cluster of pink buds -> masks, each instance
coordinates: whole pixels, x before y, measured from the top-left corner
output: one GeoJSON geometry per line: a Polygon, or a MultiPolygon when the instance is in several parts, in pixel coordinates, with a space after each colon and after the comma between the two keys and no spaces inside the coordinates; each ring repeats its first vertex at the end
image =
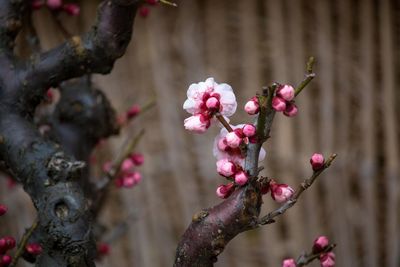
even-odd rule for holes
{"type": "Polygon", "coordinates": [[[128,124],[127,123],[137,116],[141,111],[141,107],[135,104],[134,104],[125,112],[123,114],[119,115],[117,119],[120,126],[124,126],[128,124]]]}
{"type": "MultiPolygon", "coordinates": [[[[245,159],[240,146],[254,141],[256,134],[256,127],[251,124],[242,124],[237,126],[229,125],[234,130],[230,132],[224,128],[221,129],[220,134],[216,137],[214,142],[213,153],[217,160],[216,167],[217,165],[217,171],[220,175],[225,177],[230,181],[234,181],[234,183],[230,183],[226,185],[221,185],[218,187],[216,192],[218,197],[223,198],[227,198],[235,190],[236,186],[241,186],[247,184],[249,178],[244,168],[245,159]]],[[[261,162],[265,157],[266,153],[264,149],[261,149],[259,159],[261,162]]]]}
{"type": "MultiPolygon", "coordinates": [[[[325,250],[329,244],[329,239],[325,236],[319,236],[319,237],[315,239],[313,246],[313,250],[312,248],[313,253],[319,253],[325,250]]],[[[334,267],[335,265],[335,254],[332,252],[328,252],[326,253],[322,253],[319,258],[321,265],[321,267],[334,267]]]]}
{"type": "Polygon", "coordinates": [[[267,187],[261,189],[262,193],[265,194],[271,191],[271,196],[273,200],[279,203],[282,203],[287,201],[293,196],[294,192],[295,192],[293,188],[286,184],[280,184],[276,183],[272,178],[269,183],[267,187]]]}
{"type": "Polygon", "coordinates": [[[7,236],[0,239],[0,267],[5,267],[10,265],[12,261],[12,257],[10,255],[6,254],[7,252],[15,247],[16,243],[15,239],[14,238],[10,236],[7,236]]]}
{"type": "Polygon", "coordinates": [[[325,163],[325,160],[322,154],[314,153],[311,158],[310,160],[310,164],[311,164],[313,170],[316,171],[320,170],[324,167],[325,163]]]}
{"type": "Polygon", "coordinates": [[[295,89],[292,86],[288,85],[279,85],[276,91],[276,95],[273,97],[272,102],[272,107],[278,112],[283,112],[285,116],[291,117],[295,116],[297,114],[298,110],[298,109],[294,102],[295,93],[295,89]]]}
{"type": "Polygon", "coordinates": [[[38,243],[30,243],[25,246],[25,251],[29,254],[33,255],[34,256],[40,255],[41,254],[43,250],[41,245],[38,243]]]}
{"type": "Polygon", "coordinates": [[[150,15],[150,10],[149,6],[156,6],[159,2],[159,0],[147,0],[145,1],[147,5],[148,6],[142,6],[139,10],[139,15],[144,18],[148,17],[149,13],[150,15]]]}
{"type": "MultiPolygon", "coordinates": [[[[325,236],[319,236],[319,237],[315,239],[312,250],[312,253],[315,254],[321,253],[319,257],[321,267],[334,267],[335,265],[335,254],[331,251],[326,253],[322,253],[329,246],[329,239],[325,236]]],[[[282,267],[298,267],[296,262],[293,258],[289,258],[282,261],[282,267]]]]}
{"type": "Polygon", "coordinates": [[[60,11],[64,12],[69,15],[74,16],[78,16],[80,12],[80,8],[78,4],[72,3],[63,3],[63,0],[31,0],[31,5],[33,9],[37,10],[45,6],[50,10],[59,12],[60,11]]]}
{"type": "MultiPolygon", "coordinates": [[[[130,188],[136,186],[142,179],[141,173],[136,170],[135,171],[135,167],[141,166],[144,162],[144,158],[142,154],[132,153],[128,158],[124,159],[120,167],[120,171],[115,181],[115,185],[120,188],[122,187],[126,188],[130,188]]],[[[112,162],[106,162],[103,166],[103,171],[108,172],[112,169],[112,162]]]]}
{"type": "Polygon", "coordinates": [[[236,98],[230,85],[226,84],[219,84],[215,82],[213,78],[209,78],[204,82],[191,84],[187,92],[187,99],[184,103],[183,108],[189,113],[193,115],[184,121],[184,125],[187,130],[197,133],[204,133],[210,126],[214,115],[219,113],[223,116],[229,117],[235,113],[237,106],[236,98]]]}

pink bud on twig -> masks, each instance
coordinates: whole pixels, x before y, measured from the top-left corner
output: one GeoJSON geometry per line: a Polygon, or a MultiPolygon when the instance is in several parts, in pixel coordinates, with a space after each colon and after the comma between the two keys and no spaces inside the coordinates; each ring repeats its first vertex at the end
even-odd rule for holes
{"type": "Polygon", "coordinates": [[[294,193],[294,189],[293,189],[289,186],[286,184],[277,184],[276,182],[272,181],[270,182],[271,196],[276,202],[280,203],[285,202],[291,198],[294,193]]]}
{"type": "Polygon", "coordinates": [[[324,253],[320,255],[320,259],[321,267],[334,267],[335,265],[335,254],[332,252],[327,252],[329,253],[324,253]]]}
{"type": "Polygon", "coordinates": [[[244,110],[250,115],[254,115],[258,113],[259,111],[259,105],[257,97],[254,97],[246,103],[244,107],[244,110]]]}
{"type": "Polygon", "coordinates": [[[247,137],[253,137],[256,133],[256,127],[254,125],[250,124],[246,124],[243,128],[242,131],[243,129],[243,134],[247,137]]]}
{"type": "Polygon", "coordinates": [[[218,160],[216,164],[217,166],[217,172],[221,175],[226,177],[230,177],[234,175],[236,171],[236,169],[235,164],[227,159],[220,159],[222,160],[218,160]]]}
{"type": "Polygon", "coordinates": [[[27,252],[28,253],[34,255],[39,255],[41,254],[43,250],[40,244],[36,243],[30,243],[28,244],[27,244],[25,248],[27,252]]]}
{"type": "Polygon", "coordinates": [[[325,161],[323,155],[318,153],[314,153],[311,158],[310,160],[311,166],[312,164],[312,169],[315,171],[319,170],[324,167],[324,165],[325,161]]]}
{"type": "Polygon", "coordinates": [[[286,102],[283,98],[276,96],[274,98],[273,96],[272,103],[272,108],[277,111],[280,112],[285,111],[286,109],[286,102]]]}
{"type": "Polygon", "coordinates": [[[315,239],[313,246],[313,251],[314,253],[318,253],[324,250],[329,244],[329,239],[325,236],[319,236],[319,237],[315,239]]]}
{"type": "Polygon", "coordinates": [[[297,115],[298,111],[298,109],[296,105],[292,102],[286,102],[286,108],[284,112],[283,111],[284,115],[285,115],[289,117],[293,117],[297,115]]]}
{"type": "Polygon", "coordinates": [[[12,257],[9,255],[5,255],[1,256],[0,262],[0,266],[2,267],[6,267],[10,265],[12,261],[12,257]]]}
{"type": "Polygon", "coordinates": [[[295,267],[297,266],[295,260],[291,258],[283,260],[282,265],[282,267],[295,267]]]}
{"type": "Polygon", "coordinates": [[[240,171],[235,174],[235,183],[242,186],[243,185],[247,183],[248,182],[248,178],[247,174],[243,171],[240,171]]]}
{"type": "Polygon", "coordinates": [[[289,101],[293,100],[295,96],[295,92],[294,88],[290,85],[282,85],[277,89],[276,94],[276,95],[282,98],[287,101],[289,101]]]}
{"type": "Polygon", "coordinates": [[[223,199],[228,198],[232,193],[234,191],[235,187],[233,183],[230,183],[226,185],[221,185],[217,188],[216,192],[217,196],[223,199]]]}

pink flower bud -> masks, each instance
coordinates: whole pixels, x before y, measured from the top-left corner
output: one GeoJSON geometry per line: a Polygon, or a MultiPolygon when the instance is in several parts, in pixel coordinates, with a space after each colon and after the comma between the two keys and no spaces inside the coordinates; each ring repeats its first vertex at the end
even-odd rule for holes
{"type": "Polygon", "coordinates": [[[2,267],[6,267],[10,265],[12,261],[12,257],[9,255],[3,255],[2,257],[1,255],[0,266],[2,267]]]}
{"type": "Polygon", "coordinates": [[[41,8],[44,4],[43,0],[32,0],[31,3],[31,5],[32,9],[37,10],[41,8]]]}
{"type": "Polygon", "coordinates": [[[143,164],[144,162],[144,155],[139,153],[134,153],[130,155],[130,158],[136,166],[139,166],[143,164]]]}
{"type": "Polygon", "coordinates": [[[63,7],[63,10],[69,15],[74,16],[78,16],[80,12],[80,8],[79,5],[71,3],[67,4],[66,3],[63,7]]]}
{"type": "Polygon", "coordinates": [[[253,137],[256,133],[256,127],[254,125],[250,124],[246,124],[243,128],[243,134],[247,137],[253,137]]]}
{"type": "Polygon", "coordinates": [[[41,254],[43,250],[40,244],[36,243],[29,243],[31,244],[27,244],[25,248],[27,252],[28,253],[34,255],[39,255],[41,254]]]}
{"type": "Polygon", "coordinates": [[[312,164],[312,169],[315,171],[317,171],[323,168],[324,166],[325,161],[323,156],[322,154],[314,153],[311,158],[310,160],[311,166],[312,164]]]}
{"type": "Polygon", "coordinates": [[[282,267],[295,267],[297,266],[295,260],[291,258],[283,260],[282,265],[282,267]]]}
{"type": "Polygon", "coordinates": [[[149,15],[150,11],[151,10],[147,7],[143,6],[139,9],[139,15],[144,18],[145,18],[149,15]]]}
{"type": "Polygon", "coordinates": [[[119,188],[123,187],[124,185],[124,181],[123,177],[118,177],[120,178],[116,178],[114,181],[116,187],[119,188]]]}
{"type": "Polygon", "coordinates": [[[313,251],[314,253],[318,253],[324,250],[329,244],[329,239],[325,236],[320,236],[316,239],[315,240],[313,246],[313,251]]]}
{"type": "Polygon", "coordinates": [[[49,9],[54,10],[60,9],[63,3],[62,4],[62,0],[47,0],[46,5],[47,5],[49,9]]]}
{"type": "Polygon", "coordinates": [[[5,205],[1,205],[0,203],[0,216],[1,216],[7,213],[8,209],[5,205]]]}
{"type": "Polygon", "coordinates": [[[123,176],[123,184],[122,182],[123,187],[130,188],[136,185],[141,181],[142,177],[140,173],[138,172],[134,172],[123,176]]]}
{"type": "Polygon", "coordinates": [[[133,161],[131,160],[133,159],[127,158],[122,162],[121,167],[121,171],[126,173],[128,172],[135,166],[133,161]]]}
{"type": "Polygon", "coordinates": [[[236,171],[236,167],[234,163],[233,163],[227,159],[220,159],[222,160],[218,160],[216,164],[217,166],[217,172],[221,175],[226,177],[230,177],[234,175],[236,171]]]}
{"type": "Polygon", "coordinates": [[[227,145],[226,138],[221,138],[220,140],[219,138],[217,145],[219,150],[222,151],[228,151],[226,150],[230,147],[227,145]]]}
{"type": "Polygon", "coordinates": [[[214,97],[209,97],[211,98],[208,98],[205,104],[207,108],[213,111],[218,111],[220,107],[220,103],[218,99],[214,97]]]}
{"type": "Polygon", "coordinates": [[[285,111],[286,109],[286,102],[283,98],[276,96],[277,97],[273,97],[272,101],[272,105],[273,109],[279,112],[285,111]]]}
{"type": "Polygon", "coordinates": [[[286,184],[278,184],[271,180],[270,185],[271,192],[271,196],[276,202],[280,203],[285,202],[291,198],[294,193],[294,191],[291,187],[286,184]]]}
{"type": "Polygon", "coordinates": [[[243,140],[242,139],[236,132],[237,131],[233,131],[228,133],[225,138],[226,138],[226,142],[229,147],[234,148],[235,148],[239,147],[243,140]]]}
{"type": "Polygon", "coordinates": [[[138,105],[135,105],[131,106],[128,110],[126,114],[128,119],[131,119],[139,114],[141,110],[139,106],[138,105]]]}
{"type": "Polygon", "coordinates": [[[247,183],[248,179],[248,178],[247,174],[243,171],[240,171],[235,174],[235,183],[242,186],[243,185],[247,183]]]}
{"type": "Polygon", "coordinates": [[[209,128],[210,124],[210,119],[206,116],[202,114],[198,114],[196,115],[195,115],[185,119],[184,122],[185,129],[192,131],[196,133],[203,133],[209,128]]]}
{"type": "Polygon", "coordinates": [[[258,113],[260,108],[259,105],[257,97],[254,97],[246,103],[244,107],[244,110],[250,115],[254,115],[258,113]]]}
{"type": "Polygon", "coordinates": [[[284,115],[285,115],[289,117],[293,117],[297,115],[298,111],[298,110],[297,106],[293,103],[291,102],[287,102],[286,104],[286,108],[284,112],[283,111],[284,115]]]}
{"type": "Polygon", "coordinates": [[[329,253],[324,253],[320,255],[320,259],[321,267],[334,267],[335,265],[335,254],[332,252],[327,252],[329,253]]]}
{"type": "Polygon", "coordinates": [[[5,242],[5,246],[6,250],[10,250],[14,248],[16,244],[16,242],[14,238],[10,236],[5,236],[7,237],[4,237],[5,242]]]}
{"type": "Polygon", "coordinates": [[[217,196],[223,199],[228,198],[232,193],[234,191],[235,187],[233,183],[230,183],[226,185],[221,185],[217,188],[216,192],[217,196]]]}
{"type": "Polygon", "coordinates": [[[111,246],[110,248],[109,244],[101,242],[97,246],[97,250],[98,254],[100,254],[102,256],[108,255],[110,253],[111,249],[111,246]]]}
{"type": "Polygon", "coordinates": [[[292,86],[288,85],[281,85],[277,90],[276,95],[282,98],[287,101],[290,101],[294,99],[295,95],[295,90],[292,86]]]}
{"type": "Polygon", "coordinates": [[[111,161],[107,161],[103,164],[102,168],[103,172],[108,173],[110,170],[111,172],[112,167],[112,163],[111,161]]]}

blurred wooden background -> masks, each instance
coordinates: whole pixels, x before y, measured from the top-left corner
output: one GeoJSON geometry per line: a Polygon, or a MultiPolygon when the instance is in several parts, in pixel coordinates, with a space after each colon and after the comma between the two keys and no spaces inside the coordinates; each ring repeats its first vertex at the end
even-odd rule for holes
{"type": "MultiPolygon", "coordinates": [[[[143,127],[148,131],[137,150],[145,154],[146,161],[141,170],[145,179],[139,186],[131,190],[115,190],[101,219],[110,228],[132,214],[128,231],[112,244],[112,252],[98,266],[172,266],[177,242],[196,211],[220,202],[213,192],[223,179],[217,175],[211,147],[217,128],[212,129],[204,135],[193,135],[183,130],[183,119],[188,116],[182,109],[188,85],[213,76],[217,81],[231,83],[236,93],[240,108],[232,120],[233,124],[253,121],[241,108],[261,87],[274,81],[296,84],[302,80],[306,61],[309,55],[315,56],[317,77],[298,99],[299,115],[291,119],[277,115],[271,138],[266,146],[265,174],[295,186],[311,173],[308,161],[313,152],[338,153],[338,160],[303,197],[298,204],[274,224],[243,234],[231,241],[215,266],[222,267],[243,267],[280,266],[283,257],[296,257],[305,249],[309,250],[316,235],[324,234],[337,244],[337,266],[379,266],[400,267],[399,139],[400,97],[398,86],[400,82],[400,2],[396,0],[317,0],[252,0],[244,1],[180,0],[178,9],[162,6],[152,8],[149,18],[137,17],[134,39],[124,57],[117,62],[111,76],[95,76],[95,83],[105,91],[118,111],[123,112],[133,103],[143,104],[156,95],[157,106],[138,120],[121,137],[113,138],[107,148],[116,154],[125,137],[143,127]]],[[[19,236],[32,221],[34,214],[30,201],[20,188],[10,191],[1,180],[0,201],[10,206],[9,216],[1,218],[0,234],[11,233],[19,236]]],[[[35,13],[35,23],[44,48],[49,49],[64,40],[45,9],[35,13]]],[[[76,34],[85,31],[94,22],[97,0],[82,1],[82,14],[77,18],[64,17],[65,25],[76,34]]],[[[277,206],[268,196],[264,197],[263,214],[277,206]]],[[[98,158],[105,158],[105,151],[97,153],[98,158]]],[[[316,261],[310,266],[320,266],[316,261]]]]}

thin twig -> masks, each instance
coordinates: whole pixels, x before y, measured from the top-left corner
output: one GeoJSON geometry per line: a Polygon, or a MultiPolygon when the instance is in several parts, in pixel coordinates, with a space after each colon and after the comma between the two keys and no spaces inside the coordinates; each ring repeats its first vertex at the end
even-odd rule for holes
{"type": "Polygon", "coordinates": [[[222,115],[219,112],[218,114],[217,112],[216,117],[221,123],[228,131],[228,132],[232,132],[233,130],[232,128],[222,115]]]}
{"type": "Polygon", "coordinates": [[[158,0],[163,4],[169,5],[174,7],[178,7],[178,5],[176,3],[165,0],[158,0]]]}
{"type": "Polygon", "coordinates": [[[314,57],[310,57],[306,65],[306,69],[307,73],[306,72],[305,78],[295,90],[295,96],[297,96],[311,81],[316,75],[317,74],[313,73],[313,66],[315,62],[315,58],[314,57]]]}
{"type": "Polygon", "coordinates": [[[10,267],[15,267],[17,264],[19,259],[22,255],[25,249],[26,245],[35,229],[38,227],[39,220],[37,218],[34,223],[31,226],[24,234],[21,239],[21,240],[18,245],[16,253],[10,265],[10,267]]]}
{"type": "Polygon", "coordinates": [[[299,267],[305,266],[306,265],[310,263],[314,260],[320,258],[321,255],[325,253],[327,253],[333,250],[336,246],[336,244],[329,244],[326,248],[319,252],[315,253],[305,253],[299,256],[296,262],[296,266],[299,267]]]}
{"type": "Polygon", "coordinates": [[[62,34],[65,39],[68,39],[72,37],[72,34],[65,28],[57,14],[53,13],[55,12],[49,11],[51,12],[51,16],[56,24],[57,26],[60,30],[62,34]]]}
{"type": "Polygon", "coordinates": [[[128,140],[131,140],[127,143],[129,144],[124,144],[124,149],[122,149],[123,152],[119,154],[112,164],[112,165],[109,171],[105,173],[105,176],[102,182],[97,185],[97,190],[101,191],[108,187],[108,186],[117,176],[120,170],[122,164],[124,160],[128,157],[144,135],[145,131],[143,128],[136,136],[128,140]]]}
{"type": "Polygon", "coordinates": [[[306,179],[300,184],[298,189],[292,197],[280,207],[277,209],[269,213],[265,216],[260,219],[259,220],[259,225],[261,225],[270,224],[275,222],[274,218],[284,213],[295,204],[303,192],[310,187],[321,173],[331,165],[335,158],[336,158],[337,154],[332,154],[321,169],[313,172],[312,176],[306,179]]]}

